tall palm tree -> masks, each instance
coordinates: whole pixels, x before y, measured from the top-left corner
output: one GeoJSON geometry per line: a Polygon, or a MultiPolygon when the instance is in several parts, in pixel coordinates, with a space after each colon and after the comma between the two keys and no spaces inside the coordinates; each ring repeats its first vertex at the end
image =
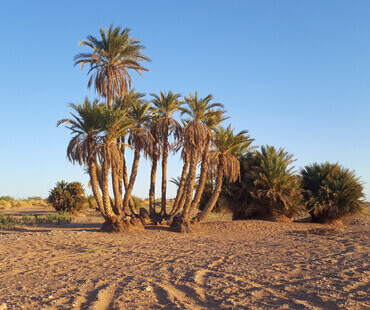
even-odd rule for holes
{"type": "Polygon", "coordinates": [[[130,214],[129,205],[134,184],[136,179],[140,156],[141,151],[147,152],[148,149],[153,139],[149,129],[149,124],[151,119],[152,111],[152,105],[148,102],[133,102],[131,106],[131,111],[128,113],[133,122],[129,135],[128,142],[134,149],[134,157],[130,176],[128,185],[124,196],[123,207],[123,214],[130,214]]]}
{"type": "Polygon", "coordinates": [[[206,218],[215,206],[221,190],[224,179],[229,182],[234,182],[239,178],[240,172],[240,167],[238,157],[247,151],[250,147],[253,141],[246,130],[242,131],[235,135],[233,130],[230,125],[226,128],[219,126],[214,129],[213,139],[214,149],[211,153],[211,163],[216,175],[215,188],[208,202],[205,207],[192,221],[193,224],[198,223],[206,218]]]}
{"type": "Polygon", "coordinates": [[[189,159],[189,169],[185,185],[185,203],[183,209],[183,221],[188,222],[190,218],[190,214],[196,170],[199,159],[203,152],[208,150],[211,134],[211,130],[207,125],[210,119],[219,118],[222,113],[223,105],[219,103],[210,103],[213,99],[213,95],[208,95],[204,98],[199,98],[198,94],[196,91],[193,97],[191,92],[189,96],[184,98],[186,105],[181,107],[181,114],[190,117],[186,120],[186,124],[184,128],[182,137],[184,150],[188,153],[189,159]]]}
{"type": "MultiPolygon", "coordinates": [[[[135,89],[131,89],[122,99],[116,96],[115,100],[115,104],[114,108],[125,111],[129,116],[132,109],[133,105],[141,105],[146,101],[142,98],[146,97],[144,93],[137,92],[135,89]]],[[[125,157],[125,147],[127,146],[126,139],[127,135],[122,135],[117,143],[120,149],[121,165],[119,172],[119,179],[124,181],[123,182],[126,191],[129,184],[129,179],[125,157]]],[[[131,197],[130,202],[130,208],[134,210],[134,203],[131,197]]],[[[122,195],[122,183],[120,182],[120,187],[121,185],[120,191],[122,195]]]]}
{"type": "Polygon", "coordinates": [[[80,41],[78,45],[90,47],[93,52],[85,53],[80,53],[75,56],[74,61],[75,65],[81,64],[81,71],[85,64],[89,64],[90,68],[87,74],[91,74],[88,84],[89,89],[93,85],[100,96],[106,99],[108,107],[112,108],[112,102],[116,95],[121,98],[126,95],[132,84],[132,79],[128,70],[132,69],[142,76],[142,71],[149,71],[140,64],[141,61],[150,61],[150,58],[140,52],[146,48],[140,44],[140,40],[129,36],[130,29],[126,28],[122,30],[119,26],[114,28],[112,24],[107,30],[100,27],[100,39],[93,36],[89,35],[86,40],[80,41]]]}
{"type": "MultiPolygon", "coordinates": [[[[209,160],[209,153],[211,140],[209,136],[209,140],[206,142],[202,157],[200,173],[198,184],[193,200],[191,204],[190,213],[197,207],[200,201],[206,183],[208,170],[209,160]]],[[[212,130],[222,122],[229,117],[224,116],[225,111],[220,109],[216,110],[215,109],[215,113],[212,117],[205,119],[204,123],[206,124],[208,128],[212,130]]]]}
{"type": "Polygon", "coordinates": [[[100,148],[100,159],[102,168],[101,172],[101,187],[103,195],[104,204],[108,206],[111,204],[110,202],[108,182],[109,171],[111,170],[114,199],[114,203],[113,208],[116,215],[120,214],[122,210],[122,178],[120,177],[122,157],[121,149],[122,145],[116,142],[122,137],[126,136],[131,129],[133,124],[133,120],[127,116],[127,111],[120,109],[109,109],[105,107],[102,107],[99,119],[100,123],[100,128],[103,130],[102,141],[100,148]]]}
{"type": "Polygon", "coordinates": [[[167,163],[170,146],[169,140],[169,136],[173,134],[175,140],[178,140],[181,134],[181,126],[173,117],[174,114],[180,110],[181,101],[180,100],[181,95],[170,91],[168,93],[160,91],[160,95],[158,95],[151,93],[152,98],[153,96],[152,102],[154,106],[154,112],[157,116],[157,117],[154,123],[154,130],[156,134],[161,141],[162,151],[162,185],[161,208],[161,215],[166,215],[166,199],[167,177],[167,163]]]}

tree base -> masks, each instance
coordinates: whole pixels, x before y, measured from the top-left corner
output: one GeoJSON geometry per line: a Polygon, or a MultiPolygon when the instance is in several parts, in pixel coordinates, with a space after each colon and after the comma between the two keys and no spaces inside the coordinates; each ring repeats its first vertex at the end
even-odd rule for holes
{"type": "Polygon", "coordinates": [[[101,231],[105,232],[114,233],[131,232],[144,230],[145,228],[140,218],[134,216],[130,217],[123,218],[123,219],[117,216],[118,217],[111,218],[106,220],[103,224],[101,228],[101,231]]]}
{"type": "Polygon", "coordinates": [[[140,208],[139,212],[140,218],[143,224],[143,225],[154,224],[153,220],[152,219],[149,215],[148,211],[144,208],[140,208]]]}
{"type": "Polygon", "coordinates": [[[172,222],[170,227],[172,231],[176,232],[185,233],[189,233],[193,232],[193,229],[190,219],[185,218],[181,215],[178,215],[173,218],[172,222]]]}

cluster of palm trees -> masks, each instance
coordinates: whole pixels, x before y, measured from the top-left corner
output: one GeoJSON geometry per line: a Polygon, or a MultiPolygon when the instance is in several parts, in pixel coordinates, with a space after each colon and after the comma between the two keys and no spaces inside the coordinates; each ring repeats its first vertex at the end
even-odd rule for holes
{"type": "Polygon", "coordinates": [[[79,45],[90,47],[90,52],[78,54],[75,58],[75,65],[90,65],[88,87],[94,86],[101,99],[92,101],[85,97],[84,103],[70,104],[72,118],[59,120],[58,125],[65,124],[71,131],[72,137],[67,149],[67,155],[70,161],[84,166],[90,177],[90,184],[99,209],[105,220],[102,230],[109,231],[141,230],[146,221],[165,220],[176,231],[186,232],[191,230],[192,226],[203,220],[212,210],[218,198],[224,180],[234,181],[239,177],[240,171],[238,157],[249,149],[253,140],[244,130],[236,134],[231,127],[224,128],[219,124],[226,119],[223,104],[213,102],[212,94],[201,99],[196,92],[183,97],[171,91],[158,94],[151,93],[149,100],[143,94],[132,89],[132,80],[128,70],[133,70],[141,75],[143,71],[149,71],[139,63],[151,60],[142,53],[143,47],[137,39],[129,37],[129,29],[111,26],[107,29],[100,28],[100,39],[90,36],[79,45]],[[143,210],[136,210],[132,199],[132,195],[141,156],[149,158],[152,164],[150,178],[149,203],[149,215],[143,210]],[[171,212],[167,213],[166,202],[167,164],[169,156],[173,152],[180,152],[184,163],[177,193],[171,212]],[[193,217],[201,198],[206,180],[210,174],[215,178],[214,190],[204,209],[193,217]],[[155,207],[155,191],[157,167],[160,160],[162,165],[161,211],[157,213],[155,207]],[[131,170],[127,167],[125,157],[127,150],[134,152],[131,170]],[[174,117],[178,112],[182,117],[180,122],[174,117]],[[199,169],[199,179],[194,191],[194,186],[199,169]]]}

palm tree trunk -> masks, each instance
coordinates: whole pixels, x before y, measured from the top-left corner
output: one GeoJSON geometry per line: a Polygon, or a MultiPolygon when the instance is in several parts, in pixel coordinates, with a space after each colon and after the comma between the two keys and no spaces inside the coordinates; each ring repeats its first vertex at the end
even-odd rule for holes
{"type": "Polygon", "coordinates": [[[200,212],[197,215],[192,221],[192,224],[196,224],[205,219],[212,211],[218,199],[219,195],[221,191],[223,180],[223,170],[221,166],[223,164],[219,164],[218,170],[217,172],[215,188],[211,196],[204,209],[200,212]]]}
{"type": "Polygon", "coordinates": [[[194,147],[191,151],[189,167],[189,171],[187,177],[185,187],[185,202],[183,212],[183,217],[187,219],[191,217],[189,213],[193,196],[194,186],[196,174],[196,170],[198,158],[196,152],[195,148],[194,147]]]}
{"type": "Polygon", "coordinates": [[[99,188],[99,184],[97,174],[97,168],[94,159],[90,159],[88,164],[89,168],[89,172],[92,190],[97,204],[100,211],[104,218],[107,216],[104,209],[103,201],[99,188]]]}
{"type": "Polygon", "coordinates": [[[171,229],[174,231],[186,233],[191,232],[190,213],[189,213],[192,200],[193,193],[196,174],[196,170],[198,159],[195,148],[194,147],[191,151],[189,162],[189,169],[186,180],[182,201],[180,201],[179,208],[183,205],[182,215],[178,216],[173,216],[170,221],[171,229]]]}
{"type": "Polygon", "coordinates": [[[134,184],[136,179],[139,163],[140,155],[140,151],[139,151],[135,149],[134,158],[131,171],[130,179],[124,196],[123,207],[123,215],[129,215],[133,212],[130,211],[129,205],[134,184]]]}
{"type": "MultiPolygon", "coordinates": [[[[122,171],[120,175],[120,180],[123,180],[125,191],[126,191],[129,184],[128,174],[127,171],[127,167],[124,155],[125,153],[125,149],[124,145],[122,145],[121,149],[122,157],[122,161],[121,159],[122,164],[121,167],[122,171]]],[[[132,197],[131,197],[129,201],[130,208],[134,214],[135,212],[136,214],[135,207],[132,197]]],[[[122,143],[125,143],[125,138],[123,136],[122,140],[122,143]]],[[[121,195],[122,193],[122,182],[120,182],[121,188],[121,195]]]]}
{"type": "Polygon", "coordinates": [[[154,216],[156,212],[155,211],[155,191],[156,177],[158,158],[158,150],[157,146],[155,146],[153,151],[152,158],[151,177],[149,195],[149,212],[150,216],[154,216]]]}
{"type": "Polygon", "coordinates": [[[112,92],[111,90],[112,86],[112,82],[110,78],[111,77],[108,77],[107,88],[107,103],[108,109],[111,109],[112,107],[112,92]]]}
{"type": "Polygon", "coordinates": [[[102,171],[101,175],[102,179],[101,181],[102,185],[101,189],[103,198],[103,204],[105,211],[106,215],[111,219],[116,217],[116,216],[112,209],[109,193],[109,184],[108,180],[109,172],[109,166],[107,160],[108,159],[104,159],[102,165],[102,171]]]}
{"type": "Polygon", "coordinates": [[[168,128],[167,128],[164,134],[164,145],[162,159],[162,187],[161,206],[161,213],[162,217],[167,215],[166,208],[166,195],[167,175],[167,164],[169,147],[168,142],[168,128]]]}
{"type": "MultiPolygon", "coordinates": [[[[114,159],[113,161],[111,174],[112,176],[112,185],[114,197],[114,206],[113,211],[114,209],[115,214],[119,215],[119,213],[122,207],[122,191],[121,193],[119,184],[121,183],[122,184],[122,181],[120,182],[119,174],[119,163],[117,163],[114,159]]],[[[122,185],[121,186],[122,189],[122,185]]]]}
{"type": "Polygon", "coordinates": [[[184,191],[184,188],[189,165],[189,160],[187,155],[185,153],[184,165],[182,171],[180,182],[177,192],[177,193],[173,207],[173,208],[170,214],[171,216],[176,214],[178,211],[182,195],[184,191]]]}
{"type": "Polygon", "coordinates": [[[195,193],[194,198],[191,204],[190,211],[190,215],[191,213],[198,205],[202,195],[207,177],[208,168],[209,152],[209,142],[208,142],[205,147],[202,157],[201,169],[198,186],[195,193]]]}

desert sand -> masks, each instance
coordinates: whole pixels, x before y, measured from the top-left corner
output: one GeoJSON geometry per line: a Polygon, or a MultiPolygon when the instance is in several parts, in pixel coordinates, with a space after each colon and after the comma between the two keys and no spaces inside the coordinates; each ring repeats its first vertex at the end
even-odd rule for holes
{"type": "Polygon", "coordinates": [[[171,232],[165,227],[158,226],[148,227],[144,232],[121,234],[107,234],[98,231],[100,224],[95,222],[75,223],[60,226],[26,227],[20,230],[0,230],[0,305],[5,303],[8,309],[218,309],[370,309],[369,296],[369,242],[368,235],[369,217],[353,217],[342,226],[335,226],[306,223],[276,223],[264,221],[213,221],[202,224],[197,233],[183,234],[171,232]]]}

